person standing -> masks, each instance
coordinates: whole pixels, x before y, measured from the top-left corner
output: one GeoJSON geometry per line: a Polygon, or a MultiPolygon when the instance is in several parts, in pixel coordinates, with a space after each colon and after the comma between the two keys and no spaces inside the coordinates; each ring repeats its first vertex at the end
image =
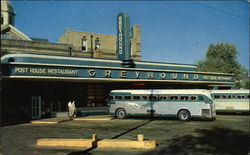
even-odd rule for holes
{"type": "Polygon", "coordinates": [[[70,118],[71,120],[74,116],[75,118],[75,110],[76,112],[75,107],[75,101],[69,101],[68,104],[68,115],[70,118]]]}

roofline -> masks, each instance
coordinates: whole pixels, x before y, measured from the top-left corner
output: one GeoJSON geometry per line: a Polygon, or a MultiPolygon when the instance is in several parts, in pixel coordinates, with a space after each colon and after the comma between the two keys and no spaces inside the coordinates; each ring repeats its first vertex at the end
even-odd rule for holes
{"type": "MultiPolygon", "coordinates": [[[[111,60],[115,62],[113,63],[121,63],[121,60],[107,59],[99,59],[93,58],[79,57],[61,56],[55,55],[57,56],[52,55],[48,55],[32,54],[7,54],[1,57],[1,61],[2,60],[8,55],[15,55],[21,57],[20,55],[28,56],[33,57],[31,56],[38,57],[44,57],[53,58],[60,57],[57,59],[64,59],[69,58],[73,60],[75,59],[75,60],[79,59],[78,60],[82,59],[83,60],[95,60],[93,61],[102,60],[108,62],[111,60]]],[[[160,71],[164,72],[164,71],[181,72],[199,73],[204,74],[210,74],[225,75],[229,75],[233,76],[235,74],[224,73],[208,72],[190,71],[173,70],[155,69],[151,69],[133,68],[129,68],[115,67],[111,67],[114,69],[118,69],[135,70],[145,70],[160,71]]],[[[71,65],[51,64],[33,63],[29,63],[30,65],[32,64],[37,65],[57,65],[66,66],[77,67],[81,67],[81,65],[71,65]]],[[[103,67],[110,67],[108,66],[100,66],[103,67]]]]}

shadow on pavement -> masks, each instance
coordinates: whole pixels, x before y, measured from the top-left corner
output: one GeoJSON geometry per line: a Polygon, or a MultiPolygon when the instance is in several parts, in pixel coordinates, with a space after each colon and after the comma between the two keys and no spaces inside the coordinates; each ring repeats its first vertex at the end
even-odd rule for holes
{"type": "Polygon", "coordinates": [[[249,133],[238,130],[234,130],[226,128],[214,128],[210,129],[200,129],[195,131],[201,134],[201,136],[197,137],[199,136],[188,135],[177,137],[167,141],[169,145],[159,150],[154,150],[147,152],[142,153],[148,155],[155,154],[153,155],[172,154],[226,154],[236,154],[240,155],[240,154],[244,155],[248,154],[250,145],[249,142],[249,133]]]}
{"type": "MultiPolygon", "coordinates": [[[[95,150],[93,149],[97,148],[97,142],[93,142],[96,144],[92,145],[94,146],[85,150],[73,152],[72,152],[67,155],[91,155],[90,151],[95,150]]],[[[135,130],[140,127],[144,126],[149,123],[153,121],[153,119],[152,119],[150,120],[149,120],[141,124],[140,124],[137,126],[128,130],[117,135],[110,138],[111,139],[115,139],[132,131],[135,130]]]]}

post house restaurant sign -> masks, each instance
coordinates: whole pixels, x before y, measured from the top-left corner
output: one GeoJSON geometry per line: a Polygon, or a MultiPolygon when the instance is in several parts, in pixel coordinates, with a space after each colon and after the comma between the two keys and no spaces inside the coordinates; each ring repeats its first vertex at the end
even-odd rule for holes
{"type": "Polygon", "coordinates": [[[90,78],[94,78],[99,79],[97,78],[118,79],[127,79],[156,80],[174,80],[197,81],[209,81],[230,82],[234,82],[233,76],[227,75],[214,74],[204,73],[199,73],[190,72],[192,73],[184,72],[176,72],[164,71],[166,72],[154,71],[137,70],[135,69],[131,70],[127,69],[128,70],[116,69],[94,68],[77,68],[45,67],[38,67],[40,66],[32,67],[28,66],[26,67],[8,66],[10,67],[8,73],[11,76],[38,76],[61,77],[69,77],[90,78]]]}

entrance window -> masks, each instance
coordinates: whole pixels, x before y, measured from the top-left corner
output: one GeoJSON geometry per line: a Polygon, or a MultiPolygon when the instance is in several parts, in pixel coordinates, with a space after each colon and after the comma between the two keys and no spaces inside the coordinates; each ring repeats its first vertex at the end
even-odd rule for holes
{"type": "MultiPolygon", "coordinates": [[[[101,107],[106,106],[106,98],[104,94],[104,86],[102,85],[88,85],[87,88],[87,105],[85,106],[90,107],[101,107]]],[[[117,99],[117,98],[115,95],[113,99],[117,99]]],[[[120,97],[122,97],[121,95],[120,97]]]]}
{"type": "Polygon", "coordinates": [[[31,106],[32,110],[31,108],[32,114],[32,119],[40,119],[41,117],[41,96],[32,96],[31,101],[31,106]]]}

